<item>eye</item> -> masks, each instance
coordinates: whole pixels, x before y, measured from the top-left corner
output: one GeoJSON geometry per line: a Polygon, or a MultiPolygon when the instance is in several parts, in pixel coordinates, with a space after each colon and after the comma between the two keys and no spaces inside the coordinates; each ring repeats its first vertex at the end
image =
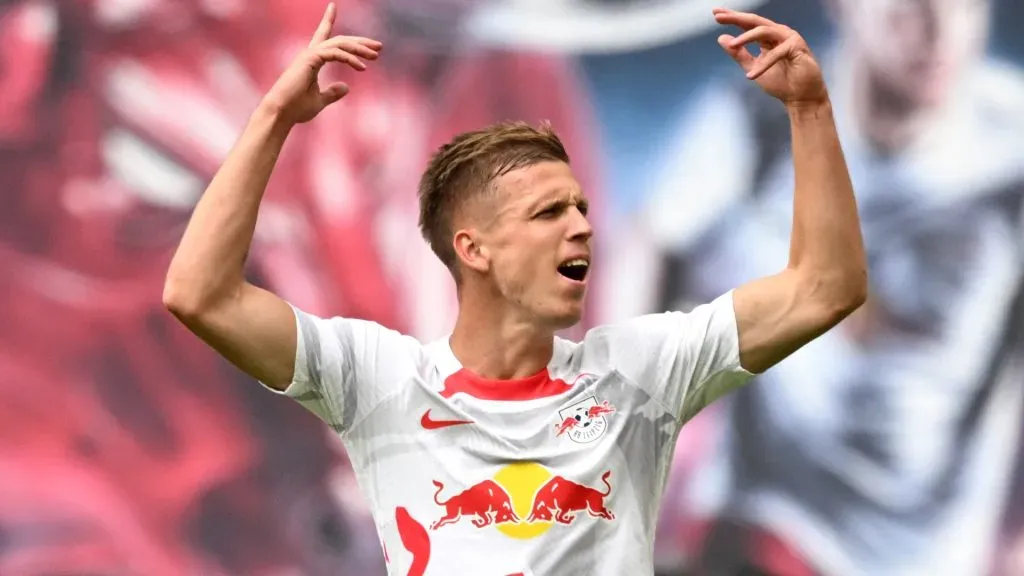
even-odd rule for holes
{"type": "Polygon", "coordinates": [[[549,219],[557,217],[561,213],[562,209],[561,205],[556,204],[545,208],[541,211],[536,214],[536,217],[544,219],[549,219]]]}

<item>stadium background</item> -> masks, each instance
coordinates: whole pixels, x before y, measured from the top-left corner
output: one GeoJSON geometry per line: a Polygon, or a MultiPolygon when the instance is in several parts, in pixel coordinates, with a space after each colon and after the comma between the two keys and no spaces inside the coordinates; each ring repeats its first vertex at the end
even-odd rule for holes
{"type": "MultiPolygon", "coordinates": [[[[384,574],[384,557],[342,451],[316,419],[285,399],[273,397],[221,361],[173,321],[160,302],[163,275],[191,208],[258,100],[296,49],[304,45],[323,9],[320,0],[4,0],[0,2],[0,468],[0,574],[14,576],[384,574]]],[[[418,238],[414,183],[432,148],[459,131],[504,118],[550,119],[563,134],[595,206],[597,270],[586,327],[686,301],[668,272],[687,233],[669,229],[676,208],[680,230],[701,229],[723,204],[717,188],[702,181],[730,172],[736,157],[711,155],[696,164],[674,145],[692,129],[702,99],[737,82],[734,65],[718,49],[704,0],[648,2],[409,0],[342,0],[339,19],[342,29],[383,39],[387,57],[373,70],[353,79],[353,93],[340,105],[293,133],[270,186],[250,259],[250,277],[314,313],[362,316],[428,339],[445,333],[454,311],[450,281],[418,238]],[[661,194],[679,166],[693,168],[678,179],[675,203],[661,194]]],[[[714,449],[729,412],[713,409],[696,419],[682,436],[658,535],[657,555],[664,574],[687,574],[699,552],[695,534],[709,513],[689,485],[714,449]]],[[[1006,126],[1024,128],[1023,4],[997,1],[986,57],[1001,62],[998,97],[1006,126]]],[[[1001,527],[983,542],[995,574],[1024,574],[1024,490],[1017,466],[1006,466],[1006,491],[989,521],[1001,527]]],[[[802,31],[816,49],[830,47],[839,33],[817,0],[769,0],[758,9],[802,31]]],[[[1020,155],[992,165],[981,178],[1002,181],[1000,198],[1017,211],[1024,174],[1024,129],[1000,145],[1020,155]]],[[[1008,307],[973,328],[1008,351],[999,361],[1015,366],[1022,361],[1018,331],[1024,320],[1008,307]]],[[[1017,425],[999,441],[1017,455],[1021,407],[1019,400],[1001,407],[1017,425]]],[[[913,300],[928,289],[913,273],[898,274],[900,296],[913,300]]],[[[966,252],[949,250],[945,264],[987,274],[966,252]]],[[[933,176],[948,177],[979,159],[967,156],[942,162],[933,176]]],[[[1024,212],[1016,212],[1016,247],[1019,265],[1024,212]]],[[[984,0],[919,0],[948,8],[984,0]]],[[[1019,266],[991,271],[1020,283],[1019,266]]],[[[922,421],[935,405],[925,399],[913,408],[922,421]]],[[[941,350],[949,360],[974,348],[941,350]]]]}

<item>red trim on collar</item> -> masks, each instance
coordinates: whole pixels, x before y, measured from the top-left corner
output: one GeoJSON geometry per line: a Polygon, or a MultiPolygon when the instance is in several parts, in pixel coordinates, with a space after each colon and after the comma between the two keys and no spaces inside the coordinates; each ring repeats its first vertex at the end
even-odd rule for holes
{"type": "Polygon", "coordinates": [[[547,368],[529,377],[513,380],[497,380],[487,379],[461,368],[446,379],[444,388],[440,393],[443,398],[450,398],[457,393],[463,393],[475,398],[483,400],[510,401],[523,401],[555,396],[570,390],[574,386],[560,379],[552,379],[547,368]]]}

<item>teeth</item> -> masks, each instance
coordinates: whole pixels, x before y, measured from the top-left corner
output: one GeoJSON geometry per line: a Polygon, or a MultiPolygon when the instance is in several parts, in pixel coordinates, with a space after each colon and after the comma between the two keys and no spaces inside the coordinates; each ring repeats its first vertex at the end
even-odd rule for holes
{"type": "Polygon", "coordinates": [[[589,266],[589,262],[587,260],[582,258],[571,260],[562,265],[565,266],[585,266],[583,267],[589,266]]]}

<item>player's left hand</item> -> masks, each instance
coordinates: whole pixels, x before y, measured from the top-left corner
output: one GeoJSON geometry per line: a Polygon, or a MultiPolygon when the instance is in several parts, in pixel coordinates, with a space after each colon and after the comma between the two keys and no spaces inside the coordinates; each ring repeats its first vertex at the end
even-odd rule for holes
{"type": "Polygon", "coordinates": [[[726,34],[719,36],[718,41],[725,51],[743,68],[748,78],[754,81],[767,93],[789,106],[825,102],[828,96],[822,72],[804,39],[793,29],[755,14],[739,12],[723,8],[715,8],[713,12],[717,23],[724,25],[734,25],[745,31],[738,37],[726,34]],[[755,56],[747,47],[756,42],[761,52],[755,56]]]}

